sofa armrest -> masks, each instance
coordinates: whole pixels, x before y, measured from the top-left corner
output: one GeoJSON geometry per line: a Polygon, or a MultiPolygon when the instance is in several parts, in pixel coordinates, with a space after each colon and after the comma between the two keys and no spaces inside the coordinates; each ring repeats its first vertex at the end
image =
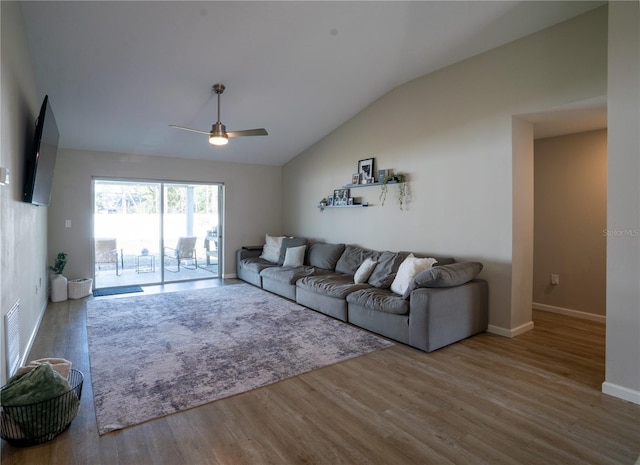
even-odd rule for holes
{"type": "Polygon", "coordinates": [[[242,248],[238,250],[237,249],[236,257],[237,263],[246,258],[255,257],[259,257],[262,253],[262,248],[258,249],[258,248],[253,247],[251,248],[242,248]]]}
{"type": "Polygon", "coordinates": [[[432,351],[486,330],[488,326],[488,283],[484,280],[476,279],[460,286],[441,288],[418,288],[411,293],[410,300],[409,325],[409,335],[410,345],[417,347],[428,352],[432,351]]]}

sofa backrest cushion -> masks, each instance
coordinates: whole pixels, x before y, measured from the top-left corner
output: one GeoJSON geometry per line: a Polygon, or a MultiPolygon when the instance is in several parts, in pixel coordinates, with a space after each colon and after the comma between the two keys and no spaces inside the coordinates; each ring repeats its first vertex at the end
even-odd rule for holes
{"type": "Polygon", "coordinates": [[[373,272],[369,278],[368,283],[373,286],[382,289],[388,289],[391,285],[395,277],[397,270],[404,259],[405,255],[395,252],[383,251],[378,258],[378,263],[373,272]]]}
{"type": "Polygon", "coordinates": [[[278,263],[278,265],[283,265],[285,259],[287,248],[299,247],[307,244],[308,240],[306,238],[298,237],[284,237],[282,241],[278,263]]]}
{"type": "Polygon", "coordinates": [[[308,258],[309,265],[314,267],[331,270],[334,270],[339,259],[345,249],[345,244],[332,244],[320,242],[315,242],[309,247],[308,258]]]}
{"type": "Polygon", "coordinates": [[[379,257],[380,253],[372,250],[366,249],[353,245],[346,245],[345,249],[338,261],[334,270],[337,272],[354,275],[360,266],[367,258],[371,258],[375,260],[379,257]]]}
{"type": "MultiPolygon", "coordinates": [[[[441,256],[432,254],[428,254],[412,252],[416,258],[433,258],[437,260],[437,264],[433,266],[439,266],[451,264],[455,263],[455,259],[451,257],[441,256]]],[[[405,256],[409,254],[409,252],[400,252],[401,254],[405,254],[405,256]]]]}

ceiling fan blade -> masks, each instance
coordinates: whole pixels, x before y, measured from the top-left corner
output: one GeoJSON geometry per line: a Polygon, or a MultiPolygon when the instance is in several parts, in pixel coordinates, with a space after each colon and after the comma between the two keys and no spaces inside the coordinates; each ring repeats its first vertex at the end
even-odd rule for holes
{"type": "Polygon", "coordinates": [[[227,131],[227,136],[231,137],[254,136],[268,136],[269,134],[266,129],[262,128],[258,129],[246,129],[243,131],[227,131]]]}
{"type": "Polygon", "coordinates": [[[193,129],[185,127],[174,125],[169,125],[169,127],[175,128],[188,131],[204,134],[209,135],[210,133],[210,131],[206,131],[193,129]]]}

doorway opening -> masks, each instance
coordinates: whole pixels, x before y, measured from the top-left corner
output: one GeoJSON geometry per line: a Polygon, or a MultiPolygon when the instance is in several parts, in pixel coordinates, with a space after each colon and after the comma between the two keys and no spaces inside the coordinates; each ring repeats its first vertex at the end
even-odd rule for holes
{"type": "Polygon", "coordinates": [[[221,276],[223,199],[223,184],[110,179],[93,179],[94,230],[93,234],[94,252],[94,285],[95,289],[125,286],[156,284],[217,278],[221,276]]]}

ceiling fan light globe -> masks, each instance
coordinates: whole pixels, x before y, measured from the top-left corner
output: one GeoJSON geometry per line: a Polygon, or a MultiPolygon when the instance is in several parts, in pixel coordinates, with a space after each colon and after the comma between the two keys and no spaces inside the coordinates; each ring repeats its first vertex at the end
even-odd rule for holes
{"type": "Polygon", "coordinates": [[[218,121],[212,127],[210,134],[209,143],[217,146],[226,145],[228,142],[228,137],[226,131],[226,129],[224,125],[218,121]]]}
{"type": "Polygon", "coordinates": [[[211,135],[209,139],[209,143],[212,145],[220,146],[228,144],[228,140],[226,136],[227,135],[211,135]]]}

